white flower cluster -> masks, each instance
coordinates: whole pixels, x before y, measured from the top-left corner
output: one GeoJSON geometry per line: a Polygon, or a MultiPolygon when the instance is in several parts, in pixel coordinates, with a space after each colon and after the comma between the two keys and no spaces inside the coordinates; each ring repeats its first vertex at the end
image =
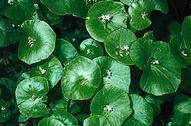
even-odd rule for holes
{"type": "Polygon", "coordinates": [[[39,9],[39,8],[38,4],[35,3],[34,5],[35,9],[39,9]]]}
{"type": "Polygon", "coordinates": [[[124,45],[120,47],[118,46],[115,48],[120,49],[116,51],[116,55],[124,56],[125,53],[126,56],[129,55],[129,51],[130,47],[128,45],[124,45]]]}
{"type": "Polygon", "coordinates": [[[112,16],[108,15],[110,14],[104,15],[103,14],[98,18],[101,20],[105,22],[107,22],[111,21],[112,16]]]}
{"type": "Polygon", "coordinates": [[[34,45],[34,41],[35,43],[36,39],[33,39],[30,35],[28,38],[28,43],[30,46],[31,47],[35,46],[34,45]]]}
{"type": "Polygon", "coordinates": [[[152,61],[151,64],[155,65],[159,65],[160,64],[159,60],[156,60],[156,59],[152,61]]]}
{"type": "Polygon", "coordinates": [[[10,5],[14,5],[15,4],[15,0],[8,0],[8,4],[10,5]]]}
{"type": "Polygon", "coordinates": [[[109,80],[112,76],[112,71],[111,70],[107,70],[106,72],[107,76],[106,76],[109,80]]]}
{"type": "Polygon", "coordinates": [[[41,74],[43,74],[47,71],[46,70],[39,66],[39,71],[40,69],[41,74]]]}
{"type": "Polygon", "coordinates": [[[109,105],[105,105],[104,110],[109,112],[113,111],[113,108],[109,105]]]}

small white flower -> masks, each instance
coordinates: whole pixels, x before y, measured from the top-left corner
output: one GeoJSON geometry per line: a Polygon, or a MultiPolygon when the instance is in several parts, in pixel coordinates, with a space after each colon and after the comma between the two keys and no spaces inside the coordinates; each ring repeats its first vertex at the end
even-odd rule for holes
{"type": "Polygon", "coordinates": [[[34,41],[35,43],[36,39],[33,39],[30,35],[28,38],[28,43],[30,47],[33,47],[34,45],[34,41]]]}
{"type": "Polygon", "coordinates": [[[183,56],[187,57],[189,55],[184,51],[186,50],[182,50],[181,53],[183,56]]]}
{"type": "Polygon", "coordinates": [[[109,105],[105,105],[104,110],[109,112],[113,111],[113,108],[109,105]]]}
{"type": "Polygon", "coordinates": [[[129,46],[127,45],[123,45],[121,48],[121,50],[129,51],[129,46]]]}
{"type": "Polygon", "coordinates": [[[155,65],[159,65],[160,64],[159,60],[156,60],[156,59],[152,61],[151,64],[155,65]]]}
{"type": "Polygon", "coordinates": [[[106,72],[107,76],[106,77],[110,79],[112,76],[112,71],[111,70],[107,70],[106,72]]]}
{"type": "Polygon", "coordinates": [[[31,98],[33,102],[34,101],[36,100],[36,96],[33,94],[31,98]]]}
{"type": "Polygon", "coordinates": [[[107,22],[111,21],[112,16],[108,15],[110,14],[104,15],[103,14],[98,18],[101,20],[105,22],[107,22]]]}
{"type": "Polygon", "coordinates": [[[91,50],[89,49],[87,49],[87,54],[90,54],[91,52],[91,50]]]}
{"type": "Polygon", "coordinates": [[[10,5],[14,5],[15,4],[15,0],[8,0],[8,4],[10,5]]]}
{"type": "Polygon", "coordinates": [[[34,5],[35,9],[39,9],[39,8],[38,4],[35,3],[34,5]]]}
{"type": "Polygon", "coordinates": [[[149,15],[145,12],[144,12],[141,14],[143,19],[145,19],[146,15],[147,16],[149,15]]]}
{"type": "Polygon", "coordinates": [[[6,109],[3,105],[1,108],[1,111],[4,111],[6,109]]]}
{"type": "Polygon", "coordinates": [[[15,24],[12,24],[12,27],[15,28],[15,24]]]}
{"type": "Polygon", "coordinates": [[[43,74],[47,71],[46,70],[39,66],[39,71],[40,69],[41,74],[43,74]]]}
{"type": "Polygon", "coordinates": [[[128,45],[124,45],[120,47],[118,46],[115,48],[117,49],[116,54],[117,56],[119,53],[119,57],[120,55],[121,57],[129,55],[129,51],[130,47],[128,45]]]}

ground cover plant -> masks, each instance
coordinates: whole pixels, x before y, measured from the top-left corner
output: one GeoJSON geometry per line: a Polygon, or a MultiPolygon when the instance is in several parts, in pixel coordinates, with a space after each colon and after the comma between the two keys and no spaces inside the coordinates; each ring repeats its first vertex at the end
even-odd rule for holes
{"type": "Polygon", "coordinates": [[[188,0],[0,0],[0,126],[191,126],[191,66],[191,2],[188,0]]]}

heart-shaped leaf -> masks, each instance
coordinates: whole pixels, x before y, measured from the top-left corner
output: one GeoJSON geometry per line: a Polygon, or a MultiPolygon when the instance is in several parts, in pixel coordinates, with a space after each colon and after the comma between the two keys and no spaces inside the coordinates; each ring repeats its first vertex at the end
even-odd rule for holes
{"type": "Polygon", "coordinates": [[[38,20],[26,20],[21,26],[24,32],[21,40],[19,45],[18,54],[19,59],[23,61],[28,64],[31,64],[39,62],[49,57],[53,51],[55,47],[56,35],[49,25],[46,22],[38,20]]]}
{"type": "Polygon", "coordinates": [[[139,83],[140,83],[141,88],[146,92],[150,93],[154,95],[159,96],[166,94],[173,93],[177,90],[181,81],[181,70],[175,58],[172,54],[168,45],[169,44],[159,41],[160,42],[155,42],[151,40],[139,39],[139,40],[133,43],[130,51],[130,55],[135,64],[136,65],[141,69],[143,69],[143,74],[139,83]]]}

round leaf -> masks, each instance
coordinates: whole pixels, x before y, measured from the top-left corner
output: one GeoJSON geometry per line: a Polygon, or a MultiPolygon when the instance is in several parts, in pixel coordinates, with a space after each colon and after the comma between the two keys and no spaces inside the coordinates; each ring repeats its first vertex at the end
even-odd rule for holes
{"type": "Polygon", "coordinates": [[[34,5],[35,1],[36,0],[8,0],[8,3],[12,1],[14,2],[13,5],[10,6],[6,8],[3,14],[7,17],[11,19],[20,24],[24,21],[31,18],[32,15],[35,9],[34,5]]]}
{"type": "Polygon", "coordinates": [[[105,84],[109,84],[113,86],[121,89],[127,92],[129,92],[130,80],[130,70],[129,66],[128,66],[121,64],[109,57],[103,56],[99,57],[98,57],[94,59],[94,60],[100,67],[102,71],[103,77],[103,83],[105,84]]]}
{"type": "Polygon", "coordinates": [[[41,0],[42,3],[52,12],[58,15],[68,15],[72,14],[74,16],[85,18],[87,13],[87,10],[86,5],[84,0],[55,0],[57,1],[53,0],[41,0]]]}
{"type": "Polygon", "coordinates": [[[37,117],[41,117],[47,114],[48,113],[48,109],[47,109],[45,104],[43,103],[46,102],[47,98],[46,94],[48,93],[49,89],[49,85],[46,79],[45,78],[36,76],[37,77],[29,78],[31,79],[26,79],[22,81],[18,84],[15,92],[16,96],[16,102],[17,102],[20,113],[27,117],[32,117],[36,118],[37,117]]]}
{"type": "Polygon", "coordinates": [[[174,55],[179,63],[182,67],[186,67],[190,64],[188,63],[191,63],[191,52],[190,52],[185,44],[185,42],[182,37],[182,35],[177,35],[175,36],[171,39],[169,44],[171,48],[171,50],[174,55]]]}
{"type": "Polygon", "coordinates": [[[79,56],[69,62],[66,66],[65,66],[61,83],[62,89],[64,96],[70,99],[75,100],[84,100],[89,99],[93,96],[96,91],[100,86],[101,82],[101,71],[98,65],[94,62],[87,58],[80,56],[79,56]]]}
{"type": "Polygon", "coordinates": [[[101,115],[105,117],[109,121],[112,126],[121,126],[121,125],[126,118],[129,117],[132,112],[131,106],[130,104],[130,100],[128,94],[124,91],[120,89],[114,87],[110,85],[106,85],[95,95],[91,103],[90,110],[92,115],[101,115]]]}
{"type": "Polygon", "coordinates": [[[38,20],[26,20],[21,26],[24,32],[21,40],[19,45],[18,54],[19,59],[23,61],[28,64],[31,64],[36,63],[49,57],[54,50],[55,47],[56,35],[49,25],[46,22],[38,20]]]}
{"type": "Polygon", "coordinates": [[[180,96],[175,97],[174,109],[173,118],[173,125],[178,126],[189,126],[191,122],[191,98],[187,96],[183,95],[178,95],[180,96]]]}
{"type": "Polygon", "coordinates": [[[67,64],[67,63],[78,55],[78,53],[75,47],[69,42],[63,39],[58,39],[56,45],[56,50],[55,48],[56,53],[55,51],[56,54],[55,54],[58,58],[63,64],[67,64]]]}
{"type": "Polygon", "coordinates": [[[109,35],[111,32],[116,30],[121,27],[126,28],[127,26],[127,15],[123,4],[119,2],[107,1],[101,1],[92,5],[88,12],[88,15],[86,19],[86,28],[90,35],[96,40],[102,42],[104,42],[105,37],[109,35]]]}
{"type": "Polygon", "coordinates": [[[44,118],[38,123],[38,126],[78,126],[78,124],[77,120],[74,116],[67,112],[63,111],[58,111],[54,112],[52,116],[44,118]]]}
{"type": "Polygon", "coordinates": [[[62,65],[58,59],[55,57],[53,56],[51,57],[45,61],[42,62],[38,64],[36,64],[36,66],[31,69],[31,76],[40,76],[45,77],[50,83],[52,89],[58,82],[61,78],[63,69],[62,65]]]}
{"type": "Polygon", "coordinates": [[[128,65],[132,65],[133,63],[130,57],[130,47],[132,43],[136,40],[136,36],[135,35],[131,30],[122,28],[120,29],[119,29],[113,32],[109,35],[107,37],[105,41],[105,47],[107,52],[111,57],[120,62],[128,65]]]}
{"type": "Polygon", "coordinates": [[[130,51],[130,55],[135,64],[136,65],[141,69],[143,69],[143,74],[139,83],[141,87],[145,92],[150,93],[157,96],[161,96],[162,95],[176,92],[178,88],[181,81],[181,69],[176,60],[172,54],[167,43],[161,42],[154,42],[151,40],[139,39],[139,40],[133,43],[130,51]]]}
{"type": "Polygon", "coordinates": [[[145,99],[138,95],[134,94],[132,94],[131,97],[132,102],[133,106],[134,113],[129,117],[127,119],[124,123],[123,126],[152,126],[153,118],[153,110],[152,106],[148,103],[147,103],[145,99]]]}
{"type": "Polygon", "coordinates": [[[182,34],[184,41],[185,39],[185,44],[189,51],[191,50],[191,40],[190,33],[191,29],[190,31],[191,27],[191,16],[187,16],[187,18],[186,16],[182,24],[182,34]]]}
{"type": "Polygon", "coordinates": [[[104,53],[102,48],[100,44],[96,41],[90,38],[91,39],[87,39],[83,41],[80,45],[80,53],[81,55],[86,57],[92,59],[99,56],[103,55],[103,53],[104,53]]]}
{"type": "Polygon", "coordinates": [[[91,116],[84,120],[83,126],[111,126],[111,125],[107,119],[108,118],[106,118],[103,116],[97,115],[93,115],[95,116],[91,116]]]}

